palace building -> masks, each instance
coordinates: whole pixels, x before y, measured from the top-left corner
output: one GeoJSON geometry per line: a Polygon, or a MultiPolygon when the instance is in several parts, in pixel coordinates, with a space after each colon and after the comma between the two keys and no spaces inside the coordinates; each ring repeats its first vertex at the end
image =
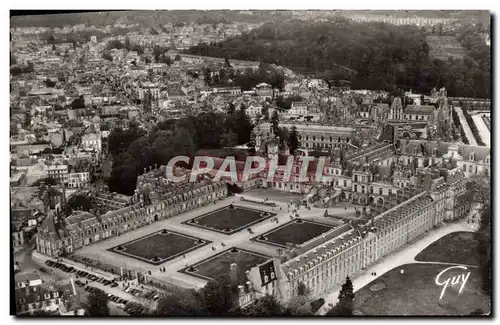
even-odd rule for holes
{"type": "MultiPolygon", "coordinates": [[[[288,129],[290,131],[292,127],[296,127],[299,136],[299,140],[301,147],[307,149],[322,148],[326,149],[333,148],[348,148],[350,139],[353,136],[355,128],[350,127],[330,126],[326,125],[307,123],[309,124],[302,124],[296,123],[294,124],[280,123],[280,127],[288,129]]],[[[263,123],[258,126],[259,130],[256,133],[256,150],[262,147],[267,140],[274,139],[274,135],[271,129],[271,123],[263,123]]]]}
{"type": "Polygon", "coordinates": [[[313,297],[341,285],[347,276],[353,277],[371,264],[406,245],[434,227],[438,227],[444,220],[455,220],[464,216],[470,209],[470,203],[464,196],[467,179],[461,168],[455,168],[436,178],[420,178],[420,184],[408,190],[406,194],[393,195],[381,206],[375,203],[371,205],[368,212],[359,213],[356,221],[342,225],[303,245],[292,249],[281,257],[276,257],[265,263],[251,269],[247,274],[247,284],[240,287],[239,304],[244,307],[248,304],[249,297],[258,298],[270,293],[285,302],[297,296],[299,284],[304,284],[313,297]],[[277,271],[266,279],[255,275],[262,266],[273,262],[273,269],[277,271]]]}
{"type": "Polygon", "coordinates": [[[69,254],[82,247],[107,238],[120,235],[130,231],[163,219],[171,217],[227,197],[227,185],[223,182],[213,182],[209,180],[203,180],[197,183],[183,183],[177,184],[169,182],[165,176],[165,167],[164,166],[143,175],[139,176],[137,189],[135,195],[131,198],[132,204],[101,215],[94,215],[88,212],[80,211],[75,211],[69,216],[64,218],[58,209],[47,217],[39,228],[36,240],[36,246],[39,253],[53,257],[69,254]]]}

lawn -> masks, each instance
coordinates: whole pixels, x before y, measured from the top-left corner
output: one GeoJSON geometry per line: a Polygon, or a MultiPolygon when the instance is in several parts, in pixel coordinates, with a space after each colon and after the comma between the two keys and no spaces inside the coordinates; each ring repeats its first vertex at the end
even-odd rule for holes
{"type": "Polygon", "coordinates": [[[216,255],[206,259],[180,271],[180,272],[203,278],[209,280],[214,278],[214,276],[218,276],[229,275],[230,267],[231,263],[236,263],[239,269],[238,278],[241,285],[247,282],[245,272],[254,266],[261,264],[270,259],[270,257],[249,251],[233,247],[216,255]]]}
{"type": "Polygon", "coordinates": [[[474,268],[467,270],[451,270],[446,272],[441,279],[455,276],[464,273],[471,272],[461,295],[458,295],[460,284],[448,287],[442,299],[439,299],[443,287],[435,284],[436,276],[449,266],[431,264],[408,264],[393,269],[365,286],[355,293],[355,308],[364,315],[409,315],[413,316],[422,315],[467,315],[480,308],[484,313],[490,310],[490,298],[481,292],[481,280],[478,270],[474,268]],[[381,289],[381,283],[385,284],[385,288],[381,289]],[[404,269],[404,274],[400,273],[400,269],[404,269]]]}
{"type": "Polygon", "coordinates": [[[471,232],[455,232],[444,236],[427,247],[416,256],[414,260],[429,262],[443,262],[470,265],[479,265],[478,258],[477,248],[480,242],[479,240],[475,238],[475,234],[471,232]]]}
{"type": "Polygon", "coordinates": [[[195,249],[206,245],[210,243],[210,241],[205,240],[168,230],[168,233],[164,234],[160,231],[153,233],[132,241],[114,247],[108,250],[116,253],[134,258],[154,265],[158,265],[195,249]],[[158,258],[157,261],[153,259],[158,258]]]}
{"type": "Polygon", "coordinates": [[[235,205],[232,209],[230,205],[222,208],[183,222],[185,224],[215,231],[229,235],[241,230],[261,221],[275,216],[276,214],[254,209],[247,208],[235,205]]]}
{"type": "Polygon", "coordinates": [[[296,245],[301,245],[306,242],[321,235],[322,234],[334,228],[335,226],[300,219],[289,222],[260,236],[253,238],[253,240],[260,242],[283,247],[287,247],[287,243],[292,243],[296,245]]]}

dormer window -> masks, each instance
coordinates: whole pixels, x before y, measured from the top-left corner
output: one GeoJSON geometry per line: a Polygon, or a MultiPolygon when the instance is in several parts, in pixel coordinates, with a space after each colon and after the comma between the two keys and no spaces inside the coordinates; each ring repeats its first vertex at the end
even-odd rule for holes
{"type": "Polygon", "coordinates": [[[490,160],[489,156],[485,158],[485,163],[488,164],[490,163],[490,160]]]}
{"type": "Polygon", "coordinates": [[[273,272],[271,272],[271,279],[275,279],[275,273],[273,272]]]}
{"type": "Polygon", "coordinates": [[[417,153],[417,148],[414,148],[413,151],[413,155],[416,155],[417,153]]]}
{"type": "Polygon", "coordinates": [[[265,277],[264,275],[264,282],[267,283],[269,279],[268,278],[267,274],[265,277]]]}
{"type": "Polygon", "coordinates": [[[437,155],[437,148],[434,148],[432,152],[432,155],[435,156],[437,155]]]}
{"type": "Polygon", "coordinates": [[[475,154],[476,153],[472,152],[469,157],[470,162],[471,161],[474,161],[475,159],[475,154]]]}
{"type": "Polygon", "coordinates": [[[44,293],[44,298],[46,299],[50,299],[50,293],[46,293],[45,295],[44,293]]]}

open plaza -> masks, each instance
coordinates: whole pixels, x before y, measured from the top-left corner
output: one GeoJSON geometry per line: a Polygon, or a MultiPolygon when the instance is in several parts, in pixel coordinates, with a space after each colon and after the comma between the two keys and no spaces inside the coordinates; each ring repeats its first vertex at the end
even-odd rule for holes
{"type": "Polygon", "coordinates": [[[298,246],[344,223],[343,216],[356,217],[354,206],[333,208],[329,210],[329,217],[324,216],[325,209],[300,207],[294,214],[295,205],[291,206],[290,201],[293,197],[289,194],[270,189],[251,191],[247,194],[225,198],[209,205],[177,215],[108,239],[83,247],[74,253],[78,258],[96,260],[104,265],[108,265],[128,271],[146,274],[150,279],[187,288],[200,288],[217,275],[229,274],[230,264],[236,263],[244,279],[244,271],[281,254],[280,249],[286,247],[288,242],[298,246]],[[259,201],[265,201],[271,195],[276,206],[271,206],[240,199],[242,197],[259,201]],[[258,240],[263,235],[267,240],[258,240]],[[342,217],[332,217],[338,214],[342,217]]]}

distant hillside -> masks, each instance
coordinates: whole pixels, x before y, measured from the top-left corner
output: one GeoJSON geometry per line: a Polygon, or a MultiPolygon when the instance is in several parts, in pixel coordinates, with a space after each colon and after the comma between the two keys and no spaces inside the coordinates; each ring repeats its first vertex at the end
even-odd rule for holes
{"type": "Polygon", "coordinates": [[[67,25],[71,26],[82,24],[89,26],[93,25],[97,27],[118,24],[123,24],[128,25],[135,24],[139,24],[143,27],[154,26],[158,26],[170,23],[174,24],[179,23],[194,23],[205,24],[238,22],[259,23],[276,19],[280,19],[285,16],[290,16],[292,13],[285,11],[252,11],[230,10],[213,10],[209,11],[197,10],[178,10],[174,11],[162,10],[132,10],[130,11],[111,11],[41,15],[17,16],[11,17],[11,27],[42,27],[61,28],[67,25]]]}
{"type": "Polygon", "coordinates": [[[267,23],[242,35],[216,43],[207,44],[203,43],[186,50],[189,54],[264,62],[297,69],[308,75],[326,79],[346,79],[352,82],[352,86],[357,89],[382,89],[390,91],[400,88],[427,94],[434,87],[446,87],[449,96],[480,97],[489,97],[490,74],[489,67],[489,50],[474,29],[465,29],[457,39],[467,52],[467,56],[453,59],[435,60],[429,55],[430,50],[426,38],[425,31],[415,26],[398,26],[381,23],[359,23],[339,17],[322,22],[298,20],[275,21],[267,23]]]}
{"type": "Polygon", "coordinates": [[[395,85],[405,85],[404,74],[408,70],[405,65],[411,66],[412,58],[421,57],[428,57],[424,33],[415,27],[405,26],[396,26],[379,23],[358,23],[342,18],[337,18],[324,22],[315,22],[295,20],[268,23],[250,32],[217,44],[203,44],[190,48],[187,52],[192,54],[232,58],[237,59],[259,61],[295,68],[307,74],[333,79],[347,79],[356,81],[357,85],[369,88],[391,88],[395,85]]]}

